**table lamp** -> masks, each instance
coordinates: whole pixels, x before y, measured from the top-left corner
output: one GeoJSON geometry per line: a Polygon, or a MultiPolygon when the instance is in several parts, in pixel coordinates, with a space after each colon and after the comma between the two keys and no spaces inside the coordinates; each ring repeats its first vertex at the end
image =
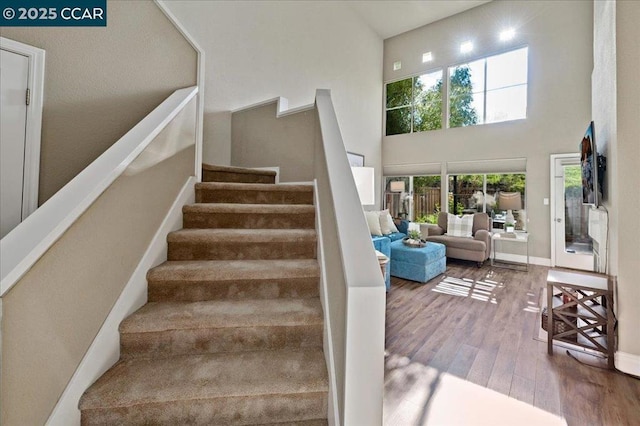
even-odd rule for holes
{"type": "Polygon", "coordinates": [[[513,215],[512,210],[520,210],[522,207],[522,201],[520,192],[500,192],[498,202],[500,210],[506,210],[505,225],[510,223],[515,225],[515,220],[513,215]]]}

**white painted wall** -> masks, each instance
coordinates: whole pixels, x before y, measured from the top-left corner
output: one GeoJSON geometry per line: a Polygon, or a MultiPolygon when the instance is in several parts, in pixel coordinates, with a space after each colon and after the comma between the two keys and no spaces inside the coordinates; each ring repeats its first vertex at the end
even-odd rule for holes
{"type": "Polygon", "coordinates": [[[543,198],[549,197],[549,158],[551,154],[577,152],[578,144],[591,118],[591,92],[593,7],[591,2],[559,1],[494,1],[404,34],[385,40],[384,65],[384,81],[390,81],[463,62],[524,45],[529,45],[528,119],[501,123],[383,137],[383,165],[460,161],[527,157],[527,213],[531,235],[531,256],[550,259],[550,207],[543,205],[543,198]],[[517,30],[516,38],[507,45],[498,40],[498,33],[507,26],[513,26],[517,30]],[[465,60],[459,53],[459,44],[466,40],[473,40],[476,50],[465,60]],[[432,51],[435,58],[432,63],[422,64],[422,53],[432,51]],[[394,72],[391,65],[397,60],[402,60],[402,70],[394,72]]]}
{"type": "Polygon", "coordinates": [[[607,156],[607,167],[604,204],[609,212],[609,246],[608,273],[617,276],[617,286],[616,311],[619,322],[618,329],[618,351],[616,355],[616,368],[635,375],[640,375],[640,340],[637,326],[640,322],[640,288],[637,284],[637,278],[640,274],[638,250],[640,246],[640,224],[637,219],[640,203],[637,192],[640,182],[640,144],[637,137],[640,132],[640,84],[637,79],[637,71],[640,66],[640,29],[637,24],[640,17],[640,5],[635,2],[596,1],[594,5],[594,70],[592,83],[593,91],[593,111],[596,128],[596,139],[600,151],[607,156]]]}
{"type": "Polygon", "coordinates": [[[183,24],[206,53],[204,144],[204,162],[216,164],[231,164],[231,111],[280,96],[287,98],[292,108],[312,103],[317,88],[330,89],[347,150],[365,154],[366,165],[375,167],[380,177],[380,167],[382,75],[382,40],[343,2],[284,2],[262,1],[249,2],[203,1],[166,1],[167,6],[183,24]]]}

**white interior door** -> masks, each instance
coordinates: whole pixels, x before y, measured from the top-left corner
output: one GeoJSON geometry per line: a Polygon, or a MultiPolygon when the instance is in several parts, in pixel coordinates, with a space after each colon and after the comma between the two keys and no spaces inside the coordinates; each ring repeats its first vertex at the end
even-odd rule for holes
{"type": "Polygon", "coordinates": [[[553,259],[555,266],[592,271],[594,266],[593,255],[593,243],[588,234],[588,213],[590,207],[582,204],[582,193],[580,163],[579,154],[562,156],[552,161],[554,193],[552,209],[553,242],[555,255],[553,259]]]}
{"type": "Polygon", "coordinates": [[[0,50],[0,89],[1,93],[0,100],[0,222],[0,239],[4,236],[22,221],[25,154],[27,107],[26,100],[29,72],[29,57],[5,50],[0,50]]]}

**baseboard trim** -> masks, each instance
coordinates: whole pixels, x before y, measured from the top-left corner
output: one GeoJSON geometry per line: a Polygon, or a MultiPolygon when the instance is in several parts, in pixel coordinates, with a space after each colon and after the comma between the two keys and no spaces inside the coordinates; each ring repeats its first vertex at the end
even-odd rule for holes
{"type": "Polygon", "coordinates": [[[328,426],[340,426],[340,418],[338,401],[337,396],[337,382],[335,372],[335,363],[332,340],[331,323],[327,305],[328,301],[328,297],[326,277],[327,277],[324,261],[323,235],[320,217],[317,181],[315,178],[313,182],[314,190],[314,203],[316,211],[316,228],[318,237],[317,242],[318,246],[317,251],[317,258],[319,265],[321,278],[320,287],[321,301],[323,309],[324,321],[323,345],[325,349],[324,353],[329,377],[328,408],[328,426]]]}
{"type": "Polygon", "coordinates": [[[46,422],[46,426],[80,425],[80,412],[78,408],[78,402],[84,391],[118,360],[120,356],[119,349],[120,342],[118,328],[121,321],[147,302],[147,284],[146,275],[148,270],[166,260],[167,254],[167,246],[166,237],[168,233],[182,227],[182,205],[194,203],[195,197],[194,186],[196,182],[196,176],[191,176],[186,181],[153,238],[142,258],[93,341],[46,422]]]}
{"type": "Polygon", "coordinates": [[[614,360],[615,368],[620,371],[640,378],[640,355],[638,355],[617,351],[614,355],[614,360]]]}

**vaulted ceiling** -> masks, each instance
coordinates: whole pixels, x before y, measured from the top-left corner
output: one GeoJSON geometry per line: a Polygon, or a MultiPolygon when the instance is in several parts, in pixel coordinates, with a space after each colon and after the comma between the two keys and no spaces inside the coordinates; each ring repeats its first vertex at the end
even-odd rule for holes
{"type": "Polygon", "coordinates": [[[349,1],[345,3],[358,15],[380,36],[385,39],[456,14],[488,2],[490,0],[476,0],[472,1],[466,0],[438,0],[406,1],[402,0],[394,1],[371,0],[373,1],[349,1]]]}

